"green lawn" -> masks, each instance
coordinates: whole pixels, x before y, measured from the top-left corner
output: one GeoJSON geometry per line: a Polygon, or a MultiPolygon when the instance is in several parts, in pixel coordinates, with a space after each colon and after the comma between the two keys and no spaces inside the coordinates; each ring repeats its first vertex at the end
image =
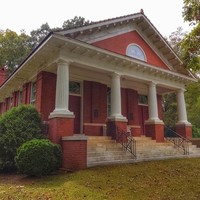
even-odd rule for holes
{"type": "Polygon", "coordinates": [[[0,174],[0,200],[27,200],[31,199],[50,200],[125,200],[180,200],[188,199],[186,200],[200,199],[200,158],[191,158],[189,159],[182,159],[145,162],[133,164],[127,164],[111,166],[97,167],[73,173],[61,172],[51,176],[40,178],[29,178],[22,176],[0,174]]]}

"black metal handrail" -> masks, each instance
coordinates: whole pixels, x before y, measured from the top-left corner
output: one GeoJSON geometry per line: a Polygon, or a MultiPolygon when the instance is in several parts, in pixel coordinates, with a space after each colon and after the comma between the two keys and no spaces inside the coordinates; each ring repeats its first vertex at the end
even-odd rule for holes
{"type": "Polygon", "coordinates": [[[184,154],[185,155],[189,155],[189,144],[190,140],[182,136],[176,132],[172,129],[166,126],[165,127],[165,139],[173,143],[174,145],[175,146],[183,150],[184,154]]]}
{"type": "Polygon", "coordinates": [[[111,122],[112,127],[110,131],[114,131],[114,132],[116,135],[116,139],[122,146],[122,148],[125,152],[126,151],[130,152],[133,158],[136,159],[136,140],[132,137],[130,133],[125,131],[113,123],[111,122]]]}

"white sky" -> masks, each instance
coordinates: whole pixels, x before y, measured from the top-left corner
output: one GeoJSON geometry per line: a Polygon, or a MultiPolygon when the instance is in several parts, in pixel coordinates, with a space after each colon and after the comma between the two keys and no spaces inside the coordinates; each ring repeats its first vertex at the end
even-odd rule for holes
{"type": "Polygon", "coordinates": [[[3,0],[0,4],[1,5],[0,16],[0,29],[4,30],[9,29],[19,33],[23,28],[28,35],[32,30],[38,29],[42,24],[47,22],[51,28],[62,27],[63,22],[76,16],[80,16],[85,18],[86,20],[95,21],[126,15],[134,13],[139,12],[141,8],[143,9],[145,14],[153,24],[163,36],[168,36],[180,26],[186,31],[189,31],[191,29],[188,24],[183,22],[182,14],[183,0],[169,0],[165,1],[161,0],[97,0],[99,1],[91,0],[36,0],[32,1],[24,0],[3,0]]]}

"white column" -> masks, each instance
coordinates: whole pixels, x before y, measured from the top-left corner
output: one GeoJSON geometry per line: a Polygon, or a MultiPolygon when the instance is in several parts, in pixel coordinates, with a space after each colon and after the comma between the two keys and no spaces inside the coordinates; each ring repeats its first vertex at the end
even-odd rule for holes
{"type": "Polygon", "coordinates": [[[120,75],[116,73],[113,73],[111,83],[111,114],[110,118],[119,119],[124,119],[122,120],[126,119],[126,118],[122,116],[121,111],[121,88],[120,79],[120,75]]]}
{"type": "Polygon", "coordinates": [[[69,71],[69,63],[65,62],[59,62],[57,65],[57,74],[56,91],[56,95],[55,110],[50,114],[50,118],[57,117],[64,117],[73,116],[73,112],[70,112],[69,109],[69,71]]]}
{"type": "Polygon", "coordinates": [[[153,82],[151,82],[149,86],[148,95],[148,105],[149,113],[149,117],[148,121],[150,122],[153,121],[153,122],[157,121],[161,121],[158,116],[158,110],[157,99],[156,84],[153,82]]]}
{"type": "Polygon", "coordinates": [[[184,93],[184,89],[180,89],[179,91],[178,89],[177,96],[177,103],[178,119],[178,123],[188,123],[186,124],[190,123],[187,121],[187,115],[185,102],[184,93]]]}

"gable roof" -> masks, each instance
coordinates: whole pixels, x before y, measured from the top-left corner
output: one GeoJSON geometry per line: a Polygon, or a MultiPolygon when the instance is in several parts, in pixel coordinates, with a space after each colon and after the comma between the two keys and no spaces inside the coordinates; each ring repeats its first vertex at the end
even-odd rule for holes
{"type": "Polygon", "coordinates": [[[100,31],[107,30],[114,27],[121,26],[124,24],[129,25],[134,23],[140,31],[141,34],[152,43],[157,50],[158,50],[171,66],[169,66],[172,70],[173,71],[186,75],[191,76],[191,72],[184,67],[183,63],[179,57],[172,48],[166,40],[146,16],[143,11],[142,9],[141,12],[123,16],[118,17],[94,22],[88,25],[78,26],[80,27],[72,28],[67,30],[59,31],[58,33],[65,36],[70,37],[74,39],[81,40],[88,43],[91,43],[92,39],[91,37],[91,40],[84,41],[82,36],[85,35],[89,35],[100,32],[100,31]]]}

